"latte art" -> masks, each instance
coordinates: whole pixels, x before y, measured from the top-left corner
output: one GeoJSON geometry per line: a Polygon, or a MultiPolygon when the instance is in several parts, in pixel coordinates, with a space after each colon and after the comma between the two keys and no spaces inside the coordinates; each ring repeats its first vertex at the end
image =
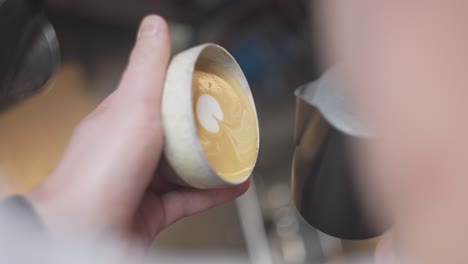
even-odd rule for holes
{"type": "Polygon", "coordinates": [[[210,132],[216,133],[220,131],[220,126],[218,122],[222,122],[224,118],[224,115],[222,111],[221,107],[216,99],[210,95],[204,94],[199,96],[197,100],[196,109],[196,115],[201,126],[206,130],[210,132]]]}
{"type": "Polygon", "coordinates": [[[229,181],[238,181],[243,179],[252,169],[256,160],[258,148],[258,129],[256,119],[256,115],[250,100],[236,79],[228,73],[214,67],[210,67],[202,64],[197,67],[193,76],[193,104],[195,116],[197,132],[203,149],[208,160],[215,171],[222,177],[229,181]]]}

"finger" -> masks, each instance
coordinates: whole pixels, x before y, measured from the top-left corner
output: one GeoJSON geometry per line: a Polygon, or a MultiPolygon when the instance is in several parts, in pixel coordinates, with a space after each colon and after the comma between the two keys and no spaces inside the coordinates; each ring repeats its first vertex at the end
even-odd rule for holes
{"type": "Polygon", "coordinates": [[[143,98],[155,107],[159,107],[161,95],[166,73],[166,71],[170,56],[170,45],[168,27],[165,21],[160,16],[152,15],[145,18],[141,24],[134,49],[131,54],[127,68],[123,76],[119,87],[117,91],[121,98],[126,99],[134,97],[143,98]]]}
{"type": "Polygon", "coordinates": [[[143,203],[143,209],[150,234],[154,236],[160,231],[181,219],[198,213],[233,200],[246,192],[250,185],[250,180],[242,185],[226,189],[206,190],[199,190],[186,188],[173,191],[160,196],[155,193],[150,194],[143,203]]]}
{"type": "Polygon", "coordinates": [[[165,215],[165,227],[166,227],[185,217],[190,216],[216,206],[233,200],[246,192],[250,185],[250,180],[242,185],[226,189],[203,190],[185,189],[168,193],[162,197],[165,215]]]}
{"type": "Polygon", "coordinates": [[[47,182],[47,189],[66,194],[69,198],[57,202],[64,207],[68,206],[62,201],[74,201],[82,207],[70,205],[67,209],[72,216],[75,209],[87,211],[99,221],[128,221],[119,216],[128,217],[129,211],[138,206],[150,182],[157,163],[161,154],[163,142],[160,120],[160,99],[170,54],[169,39],[167,26],[163,19],[157,16],[148,16],[142,23],[133,52],[130,57],[129,63],[117,90],[109,97],[77,127],[64,155],[47,182]],[[112,213],[120,217],[99,218],[99,211],[111,209],[112,213]],[[97,209],[96,201],[99,201],[99,209],[97,209]],[[81,202],[86,198],[87,202],[81,202]]]}
{"type": "Polygon", "coordinates": [[[160,109],[161,94],[164,84],[166,71],[170,53],[169,35],[166,22],[159,16],[153,15],[145,18],[141,24],[136,43],[118,89],[110,96],[92,113],[83,121],[75,131],[72,141],[66,153],[71,166],[86,168],[103,168],[102,171],[120,176],[126,176],[122,180],[122,187],[138,186],[138,190],[145,190],[149,180],[160,157],[163,143],[160,119],[160,109]],[[139,175],[138,180],[126,175],[139,175]],[[81,166],[75,165],[79,161],[81,166]]]}

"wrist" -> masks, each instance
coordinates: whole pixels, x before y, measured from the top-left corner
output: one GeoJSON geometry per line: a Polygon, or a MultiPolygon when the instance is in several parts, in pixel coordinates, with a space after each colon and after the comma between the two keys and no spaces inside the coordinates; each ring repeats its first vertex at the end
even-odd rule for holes
{"type": "Polygon", "coordinates": [[[82,217],[85,212],[76,202],[81,200],[77,198],[73,198],[73,190],[66,190],[64,186],[62,189],[56,188],[56,184],[52,180],[50,176],[46,181],[25,195],[24,198],[29,204],[35,212],[42,222],[47,230],[54,234],[65,230],[60,230],[66,228],[68,229],[78,224],[77,221],[81,221],[82,217]]]}
{"type": "Polygon", "coordinates": [[[42,187],[39,187],[24,195],[23,197],[25,200],[36,214],[47,230],[51,229],[50,228],[50,218],[48,214],[48,202],[49,204],[47,197],[44,192],[41,191],[42,187]]]}

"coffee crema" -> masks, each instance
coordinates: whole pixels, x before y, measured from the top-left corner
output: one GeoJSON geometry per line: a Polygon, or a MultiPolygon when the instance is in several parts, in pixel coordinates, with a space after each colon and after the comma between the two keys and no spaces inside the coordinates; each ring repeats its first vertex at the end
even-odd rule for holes
{"type": "Polygon", "coordinates": [[[199,62],[196,67],[193,77],[193,111],[195,116],[197,132],[206,157],[217,174],[228,181],[241,181],[251,171],[256,161],[258,150],[258,129],[256,113],[249,98],[238,81],[232,74],[221,68],[208,63],[199,62]]]}

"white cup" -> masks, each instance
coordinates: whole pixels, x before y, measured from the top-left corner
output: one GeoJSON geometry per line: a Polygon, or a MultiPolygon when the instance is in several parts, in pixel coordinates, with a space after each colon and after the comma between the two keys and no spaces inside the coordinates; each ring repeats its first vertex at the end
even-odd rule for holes
{"type": "MultiPolygon", "coordinates": [[[[173,58],[168,69],[162,100],[162,117],[165,140],[164,155],[157,172],[169,180],[184,185],[202,189],[222,188],[241,184],[248,180],[253,169],[246,174],[240,181],[230,181],[220,176],[213,168],[206,157],[197,133],[195,117],[193,111],[192,88],[192,80],[196,64],[201,59],[230,72],[238,81],[248,97],[256,115],[255,106],[249,85],[241,69],[233,57],[223,48],[215,44],[204,44],[180,53],[173,58]]],[[[257,154],[260,140],[257,140],[257,154]]]]}

